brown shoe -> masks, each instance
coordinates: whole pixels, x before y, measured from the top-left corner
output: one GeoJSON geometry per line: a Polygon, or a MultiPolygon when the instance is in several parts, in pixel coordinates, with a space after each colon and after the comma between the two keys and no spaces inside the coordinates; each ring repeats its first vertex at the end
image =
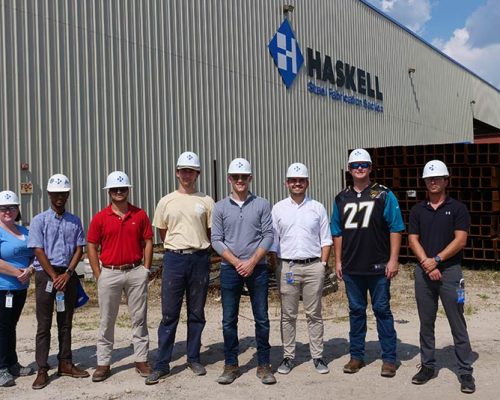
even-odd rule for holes
{"type": "Polygon", "coordinates": [[[365,363],[361,360],[351,358],[349,362],[343,367],[343,372],[351,374],[356,373],[363,367],[365,366],[365,363]]]}
{"type": "Polygon", "coordinates": [[[142,377],[147,377],[152,373],[152,369],[147,361],[145,362],[135,362],[135,369],[138,374],[142,377]]]}
{"type": "Polygon", "coordinates": [[[100,366],[98,365],[92,376],[92,381],[95,382],[100,382],[106,380],[110,375],[110,366],[100,366]]]}
{"type": "Polygon", "coordinates": [[[395,376],[396,374],[396,369],[397,369],[395,364],[387,362],[384,361],[381,370],[381,376],[384,377],[388,377],[390,378],[395,376]]]}
{"type": "Polygon", "coordinates": [[[70,361],[60,361],[59,364],[57,375],[60,376],[69,376],[75,378],[86,378],[90,376],[88,372],[77,367],[70,361]]]}
{"type": "Polygon", "coordinates": [[[223,385],[230,384],[241,375],[241,372],[238,365],[225,365],[224,368],[223,373],[217,378],[216,382],[223,385]]]}
{"type": "Polygon", "coordinates": [[[32,385],[32,389],[37,390],[45,388],[48,384],[49,383],[49,379],[48,372],[49,368],[39,368],[36,379],[35,380],[32,385]]]}
{"type": "Polygon", "coordinates": [[[263,384],[274,384],[277,382],[271,369],[270,365],[263,364],[265,365],[260,365],[257,367],[257,371],[256,373],[257,377],[261,380],[263,384]]]}

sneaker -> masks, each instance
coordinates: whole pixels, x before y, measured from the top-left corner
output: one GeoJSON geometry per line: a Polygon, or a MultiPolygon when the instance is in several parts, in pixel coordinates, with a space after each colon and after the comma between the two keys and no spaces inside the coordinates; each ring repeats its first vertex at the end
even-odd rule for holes
{"type": "Polygon", "coordinates": [[[275,384],[277,382],[271,369],[270,365],[266,364],[262,364],[264,365],[259,365],[257,368],[256,376],[260,379],[262,383],[267,385],[271,384],[275,384]]]}
{"type": "Polygon", "coordinates": [[[0,387],[7,387],[14,386],[15,384],[14,378],[7,368],[4,368],[0,369],[0,387]]]}
{"type": "Polygon", "coordinates": [[[329,373],[329,369],[327,365],[325,363],[322,358],[316,358],[318,359],[313,359],[313,361],[316,371],[321,374],[325,374],[329,373]]]}
{"type": "Polygon", "coordinates": [[[196,376],[201,376],[206,375],[207,372],[205,368],[202,364],[195,362],[187,363],[188,369],[189,367],[196,376]]]}
{"type": "Polygon", "coordinates": [[[473,374],[462,374],[464,375],[460,375],[461,388],[461,392],[470,394],[475,392],[476,387],[475,386],[475,381],[472,375],[473,374]]]}
{"type": "Polygon", "coordinates": [[[17,361],[17,363],[8,368],[9,372],[15,377],[24,376],[28,376],[34,374],[34,369],[29,367],[25,367],[21,366],[17,361]]]}
{"type": "Polygon", "coordinates": [[[277,370],[278,373],[283,374],[287,374],[295,367],[293,359],[288,357],[285,357],[282,361],[277,370]]]}
{"type": "Polygon", "coordinates": [[[145,384],[148,385],[153,385],[159,383],[160,380],[166,377],[170,374],[170,370],[157,370],[155,369],[145,380],[145,384]]]}
{"type": "Polygon", "coordinates": [[[343,367],[343,372],[351,374],[356,373],[362,368],[366,365],[365,364],[362,360],[351,358],[349,362],[343,367]]]}
{"type": "Polygon", "coordinates": [[[386,362],[384,361],[382,366],[381,369],[381,376],[391,378],[395,376],[397,367],[396,366],[394,363],[386,362]]]}
{"type": "Polygon", "coordinates": [[[225,365],[224,368],[223,373],[217,378],[216,382],[223,385],[230,384],[241,375],[241,372],[238,365],[225,365]]]}
{"type": "Polygon", "coordinates": [[[417,374],[412,377],[412,383],[418,385],[424,384],[434,377],[434,372],[435,372],[433,368],[427,367],[423,365],[422,365],[419,370],[417,374]]]}

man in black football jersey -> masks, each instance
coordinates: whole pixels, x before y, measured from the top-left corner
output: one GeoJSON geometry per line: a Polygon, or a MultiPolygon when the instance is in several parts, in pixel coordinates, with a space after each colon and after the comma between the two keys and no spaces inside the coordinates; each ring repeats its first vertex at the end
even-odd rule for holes
{"type": "Polygon", "coordinates": [[[367,292],[370,292],[372,308],[376,318],[378,335],[382,351],[382,364],[381,375],[385,377],[393,377],[396,373],[396,348],[397,338],[394,326],[394,321],[390,307],[390,280],[397,274],[399,265],[398,260],[401,241],[401,231],[405,230],[397,199],[386,186],[371,182],[369,177],[372,167],[370,154],[365,149],[355,149],[350,154],[348,163],[349,171],[353,179],[353,186],[345,189],[336,196],[333,206],[333,212],[331,220],[331,229],[334,242],[336,274],[340,280],[344,280],[349,304],[350,332],[350,360],[344,367],[344,373],[357,373],[364,365],[365,340],[367,329],[366,311],[367,305],[367,292]]]}

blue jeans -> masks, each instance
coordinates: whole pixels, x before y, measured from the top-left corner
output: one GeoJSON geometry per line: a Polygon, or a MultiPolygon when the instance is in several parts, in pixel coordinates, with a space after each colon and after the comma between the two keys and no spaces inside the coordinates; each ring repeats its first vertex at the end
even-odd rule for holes
{"type": "Polygon", "coordinates": [[[350,330],[350,352],[351,358],[359,360],[364,360],[365,347],[365,341],[367,329],[367,319],[366,315],[367,301],[367,293],[369,290],[372,303],[372,308],[376,318],[378,336],[382,352],[382,358],[384,362],[396,363],[396,356],[397,336],[394,327],[394,321],[390,306],[390,282],[385,275],[354,275],[344,274],[343,279],[345,283],[349,306],[350,330]]]}
{"type": "Polygon", "coordinates": [[[162,286],[161,292],[162,300],[162,320],[158,328],[158,356],[155,366],[155,370],[169,371],[169,364],[171,360],[177,327],[184,296],[186,292],[187,314],[187,362],[200,362],[201,335],[206,323],[204,309],[208,290],[210,266],[209,255],[208,251],[203,250],[192,254],[179,254],[171,252],[166,252],[163,261],[162,286]]]}
{"type": "Polygon", "coordinates": [[[257,265],[251,275],[245,278],[238,274],[233,266],[222,264],[220,277],[223,312],[223,328],[225,365],[238,365],[238,360],[239,344],[237,326],[238,321],[239,305],[243,286],[245,283],[249,291],[253,314],[255,322],[255,334],[257,346],[257,357],[259,365],[270,364],[270,346],[269,342],[270,326],[268,316],[268,276],[267,265],[257,265]]]}

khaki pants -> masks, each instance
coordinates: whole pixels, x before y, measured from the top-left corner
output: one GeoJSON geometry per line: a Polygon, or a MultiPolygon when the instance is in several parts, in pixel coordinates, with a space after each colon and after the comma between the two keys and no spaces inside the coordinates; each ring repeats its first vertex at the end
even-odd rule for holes
{"type": "Polygon", "coordinates": [[[296,330],[296,324],[298,313],[300,295],[302,292],[303,304],[307,320],[311,355],[313,359],[322,357],[323,349],[323,331],[324,333],[322,314],[322,293],[324,281],[325,269],[321,262],[317,262],[308,264],[294,264],[291,268],[287,262],[281,261],[278,266],[277,274],[279,291],[281,300],[281,333],[284,350],[284,357],[295,358],[296,330]],[[287,284],[285,275],[289,270],[293,271],[295,284],[287,284]]]}
{"type": "Polygon", "coordinates": [[[132,327],[132,340],[134,348],[135,362],[143,362],[147,361],[149,346],[149,339],[147,323],[147,307],[148,271],[141,265],[130,270],[122,271],[102,268],[101,274],[98,280],[98,292],[100,311],[101,316],[97,346],[97,364],[101,366],[109,366],[111,363],[111,355],[114,343],[114,330],[122,293],[126,295],[132,327]]]}

